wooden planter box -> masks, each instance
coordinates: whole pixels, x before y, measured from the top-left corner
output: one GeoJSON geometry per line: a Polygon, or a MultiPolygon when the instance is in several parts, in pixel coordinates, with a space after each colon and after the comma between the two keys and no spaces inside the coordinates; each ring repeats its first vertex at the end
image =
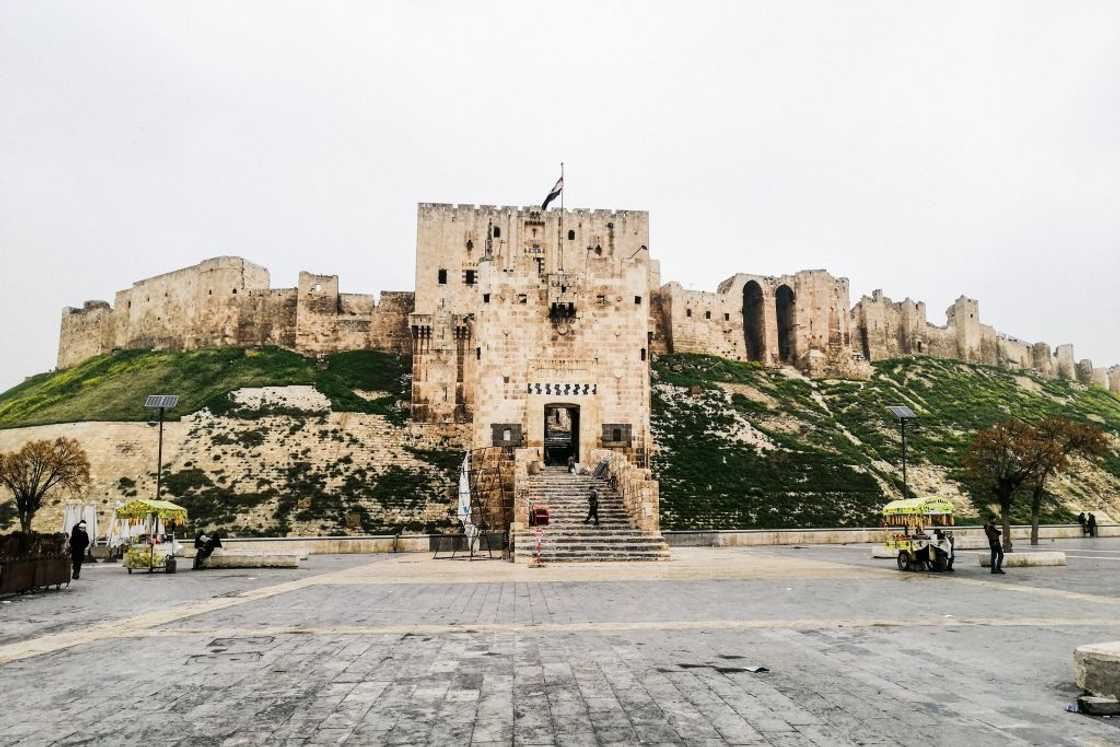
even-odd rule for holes
{"type": "Polygon", "coordinates": [[[26,560],[11,560],[0,562],[0,593],[20,593],[36,588],[61,585],[70,581],[70,560],[64,557],[58,558],[52,557],[26,560]]]}

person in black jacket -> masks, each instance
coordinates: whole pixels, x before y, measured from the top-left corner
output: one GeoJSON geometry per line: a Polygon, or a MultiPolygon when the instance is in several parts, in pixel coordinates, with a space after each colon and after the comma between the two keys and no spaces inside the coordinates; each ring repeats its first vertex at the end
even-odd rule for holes
{"type": "Polygon", "coordinates": [[[1095,515],[1091,511],[1088,515],[1086,524],[1089,537],[1097,537],[1097,521],[1095,515]]]}
{"type": "Polygon", "coordinates": [[[73,580],[79,579],[82,564],[84,560],[90,541],[86,529],[86,522],[82,519],[73,528],[70,537],[69,544],[73,570],[72,575],[73,580]]]}
{"type": "Polygon", "coordinates": [[[1078,514],[1077,520],[1081,528],[1083,536],[1088,533],[1087,522],[1085,511],[1078,514]]]}
{"type": "Polygon", "coordinates": [[[585,524],[593,519],[595,527],[599,525],[598,508],[598,494],[595,489],[591,489],[588,495],[588,514],[583,523],[585,524]]]}
{"type": "Polygon", "coordinates": [[[207,558],[212,554],[215,549],[222,547],[221,541],[217,531],[214,532],[212,536],[208,536],[203,532],[200,531],[196,536],[194,544],[196,551],[193,566],[194,570],[200,569],[207,558]]]}
{"type": "Polygon", "coordinates": [[[988,522],[984,526],[984,531],[988,539],[991,553],[991,574],[1006,574],[1002,569],[1002,563],[1004,559],[1004,553],[1002,549],[1001,536],[1001,531],[996,525],[996,520],[994,516],[989,518],[988,522]]]}

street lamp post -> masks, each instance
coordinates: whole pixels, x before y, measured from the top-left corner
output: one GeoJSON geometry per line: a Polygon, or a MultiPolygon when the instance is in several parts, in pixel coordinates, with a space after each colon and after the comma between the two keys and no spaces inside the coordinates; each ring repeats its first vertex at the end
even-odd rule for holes
{"type": "MultiPolygon", "coordinates": [[[[148,395],[144,403],[146,408],[158,410],[158,433],[156,485],[155,499],[160,501],[162,482],[162,452],[163,426],[165,410],[175,407],[178,399],[177,395],[148,395]]],[[[154,530],[158,528],[159,519],[157,514],[156,525],[153,531],[153,537],[150,543],[149,565],[151,570],[154,563],[154,530]]],[[[172,533],[172,539],[171,558],[174,558],[174,533],[172,533]]]]}
{"type": "Polygon", "coordinates": [[[916,419],[916,415],[912,409],[907,406],[897,405],[888,407],[888,409],[899,422],[901,433],[902,480],[903,478],[903,498],[908,498],[907,469],[906,426],[908,421],[916,419]]]}

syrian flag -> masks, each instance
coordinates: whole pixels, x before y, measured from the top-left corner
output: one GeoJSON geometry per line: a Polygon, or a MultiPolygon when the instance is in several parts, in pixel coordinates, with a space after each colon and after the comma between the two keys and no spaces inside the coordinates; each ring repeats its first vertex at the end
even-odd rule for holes
{"type": "Polygon", "coordinates": [[[564,179],[562,175],[554,185],[542,203],[542,210],[547,209],[549,204],[558,197],[562,193],[564,185],[564,179]]]}

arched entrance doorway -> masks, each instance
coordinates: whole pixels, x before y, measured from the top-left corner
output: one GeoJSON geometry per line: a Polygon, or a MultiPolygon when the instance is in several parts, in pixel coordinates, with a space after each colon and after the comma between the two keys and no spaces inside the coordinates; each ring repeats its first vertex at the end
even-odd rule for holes
{"type": "Polygon", "coordinates": [[[743,302],[742,309],[746,354],[749,361],[763,361],[765,356],[764,317],[764,302],[762,288],[756,281],[751,280],[744,285],[743,292],[743,302]]]}
{"type": "Polygon", "coordinates": [[[544,449],[546,466],[566,465],[570,456],[579,461],[579,405],[557,403],[544,406],[544,449]]]}
{"type": "Polygon", "coordinates": [[[778,338],[779,358],[782,363],[793,363],[795,354],[795,310],[796,300],[794,292],[788,285],[782,285],[776,291],[775,298],[778,338]]]}

